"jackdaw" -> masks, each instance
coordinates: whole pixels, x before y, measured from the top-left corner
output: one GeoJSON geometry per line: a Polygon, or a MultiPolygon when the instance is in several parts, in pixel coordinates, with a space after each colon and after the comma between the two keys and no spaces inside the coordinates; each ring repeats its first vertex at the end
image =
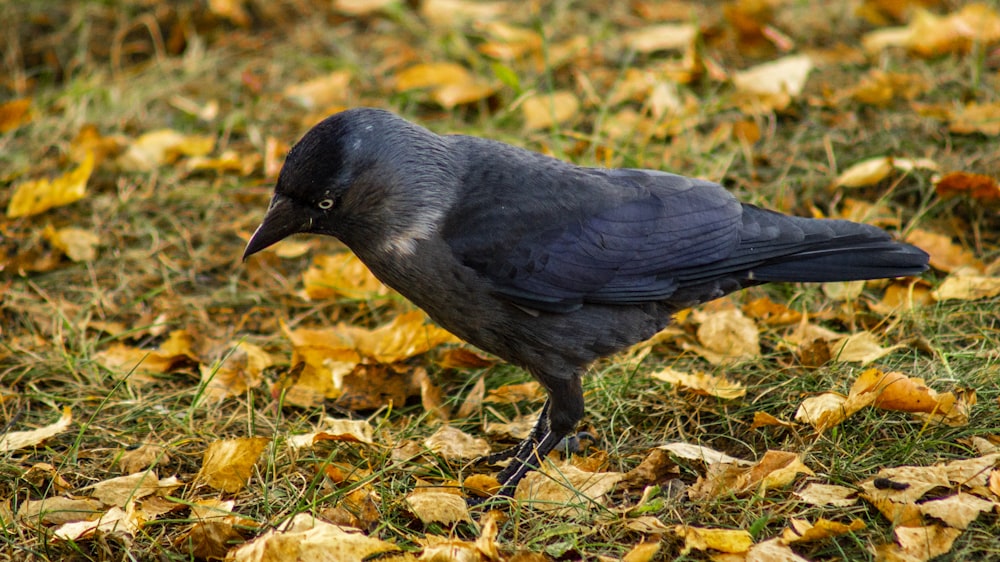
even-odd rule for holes
{"type": "Polygon", "coordinates": [[[441,136],[382,109],[356,108],[333,115],[312,128],[289,152],[264,219],[246,246],[244,259],[295,233],[331,235],[346,244],[378,278],[424,310],[438,324],[468,342],[530,372],[544,387],[548,396],[533,432],[520,446],[489,456],[490,461],[513,457],[499,475],[502,495],[511,496],[519,480],[576,428],[585,411],[580,377],[590,363],[647,339],[665,327],[673,313],[747,287],[769,282],[827,282],[900,277],[919,274],[927,268],[928,254],[912,245],[898,242],[878,227],[846,221],[793,217],[741,203],[717,183],[653,170],[582,167],[500,142],[464,135],[441,136]]]}

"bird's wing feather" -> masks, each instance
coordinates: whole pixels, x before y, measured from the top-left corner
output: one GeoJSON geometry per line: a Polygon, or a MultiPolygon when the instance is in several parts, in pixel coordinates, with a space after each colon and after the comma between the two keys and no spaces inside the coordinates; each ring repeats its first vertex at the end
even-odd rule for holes
{"type": "Polygon", "coordinates": [[[664,173],[641,170],[590,170],[571,187],[583,191],[575,216],[567,223],[563,207],[559,220],[540,220],[536,215],[531,222],[541,226],[532,232],[501,228],[479,220],[474,213],[460,216],[461,225],[453,225],[451,243],[464,263],[491,279],[498,294],[526,307],[557,312],[572,310],[585,303],[625,304],[668,299],[679,286],[675,273],[726,259],[738,244],[742,209],[736,199],[717,184],[664,173]],[[613,193],[605,206],[600,199],[603,193],[613,193]]]}

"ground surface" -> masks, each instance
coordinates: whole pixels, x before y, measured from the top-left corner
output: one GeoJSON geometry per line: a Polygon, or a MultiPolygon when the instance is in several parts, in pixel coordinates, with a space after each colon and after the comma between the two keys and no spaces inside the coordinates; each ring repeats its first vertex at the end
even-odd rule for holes
{"type": "Polygon", "coordinates": [[[1000,479],[988,457],[1000,441],[1000,299],[961,291],[951,300],[934,291],[955,277],[995,280],[1000,236],[996,181],[1000,174],[1000,24],[993,4],[948,21],[966,5],[956,2],[590,2],[307,2],[9,2],[0,6],[4,30],[0,79],[0,202],[8,211],[0,223],[0,419],[9,433],[50,427],[68,407],[72,421],[0,453],[0,558],[20,560],[217,559],[303,512],[360,530],[414,556],[430,556],[438,536],[454,540],[473,559],[523,559],[705,559],[726,549],[696,547],[680,525],[741,531],[757,544],[779,536],[796,519],[864,524],[817,541],[780,544],[809,560],[865,560],[892,549],[901,529],[921,529],[910,559],[1000,559],[997,517],[992,507],[966,526],[919,509],[930,500],[958,495],[999,503],[1000,479]],[[505,399],[527,375],[434,338],[406,303],[372,285],[334,240],[298,239],[243,265],[241,251],[263,213],[287,147],[322,116],[357,104],[389,108],[436,131],[487,136],[589,165],[651,167],[720,181],[744,200],[791,213],[863,218],[930,247],[935,268],[918,283],[869,284],[861,290],[809,286],[761,287],[683,316],[655,345],[598,363],[586,384],[591,447],[573,462],[587,472],[629,472],[646,459],[654,474],[634,474],[574,511],[544,511],[542,499],[521,501],[505,515],[426,515],[411,499],[418,487],[457,492],[456,481],[492,470],[467,466],[467,450],[451,451],[424,440],[449,424],[498,448],[515,440],[503,431],[488,437],[485,424],[519,419],[541,405],[538,395],[505,399]],[[831,390],[845,394],[869,367],[923,379],[937,393],[954,392],[962,408],[949,423],[870,405],[823,431],[795,414],[804,400],[831,390]],[[944,479],[894,512],[868,499],[842,506],[814,505],[797,494],[812,482],[858,489],[916,485],[902,476],[872,481],[882,468],[987,458],[983,470],[961,481],[944,479]],[[755,463],[770,450],[786,452],[811,470],[763,487],[759,476],[725,477],[703,460],[651,453],[667,442],[700,445],[755,463]],[[325,418],[367,420],[373,445],[320,438],[314,446],[290,447],[288,437],[327,429],[325,418]],[[74,197],[14,205],[18,186],[47,177],[86,190],[74,197]],[[158,485],[143,493],[137,480],[123,481],[124,493],[97,492],[90,486],[153,467],[158,485]],[[668,368],[688,374],[705,373],[704,386],[650,377],[668,368]],[[837,338],[859,334],[875,342],[848,358],[837,338]],[[67,522],[105,519],[121,511],[121,527],[65,528],[67,522]],[[758,337],[738,362],[712,355],[758,337]],[[739,71],[791,57],[791,65],[747,77],[739,71]],[[880,46],[876,33],[896,26],[911,29],[880,46]],[[876,160],[838,185],[837,178],[857,162],[876,160]],[[344,329],[391,325],[374,336],[344,329]],[[351,333],[341,342],[309,328],[351,333]],[[762,412],[785,422],[758,426],[762,412]],[[915,15],[919,3],[937,16],[915,15]]]}

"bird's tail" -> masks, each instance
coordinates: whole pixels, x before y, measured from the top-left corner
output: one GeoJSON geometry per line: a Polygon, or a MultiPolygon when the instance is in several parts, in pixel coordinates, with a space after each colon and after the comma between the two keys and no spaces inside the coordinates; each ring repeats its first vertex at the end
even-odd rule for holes
{"type": "MultiPolygon", "coordinates": [[[[842,220],[829,220],[787,216],[745,205],[745,227],[750,222],[755,223],[751,231],[778,228],[782,234],[765,243],[756,251],[750,248],[752,254],[757,254],[759,262],[747,270],[748,280],[759,282],[824,282],[890,278],[916,275],[928,269],[928,254],[915,246],[893,240],[888,233],[874,226],[842,220]]],[[[744,243],[754,243],[750,236],[744,243]]]]}

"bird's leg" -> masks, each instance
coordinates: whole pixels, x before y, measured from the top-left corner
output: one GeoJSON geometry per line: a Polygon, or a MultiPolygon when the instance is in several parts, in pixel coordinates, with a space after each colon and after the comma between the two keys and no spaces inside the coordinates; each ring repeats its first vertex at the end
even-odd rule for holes
{"type": "Polygon", "coordinates": [[[516,445],[490,454],[479,458],[475,461],[477,464],[482,463],[492,464],[501,462],[517,455],[525,447],[531,448],[540,440],[548,428],[548,415],[550,402],[547,398],[540,412],[539,417],[532,429],[529,436],[516,445]]]}
{"type": "Polygon", "coordinates": [[[573,372],[570,378],[561,377],[543,376],[538,377],[547,388],[549,396],[543,413],[528,439],[519,446],[509,465],[501,471],[497,478],[501,485],[501,489],[498,495],[512,497],[519,482],[526,473],[537,468],[545,457],[568,435],[574,430],[577,424],[583,418],[584,406],[580,372],[573,372]],[[536,439],[536,432],[542,434],[536,439]]]}

